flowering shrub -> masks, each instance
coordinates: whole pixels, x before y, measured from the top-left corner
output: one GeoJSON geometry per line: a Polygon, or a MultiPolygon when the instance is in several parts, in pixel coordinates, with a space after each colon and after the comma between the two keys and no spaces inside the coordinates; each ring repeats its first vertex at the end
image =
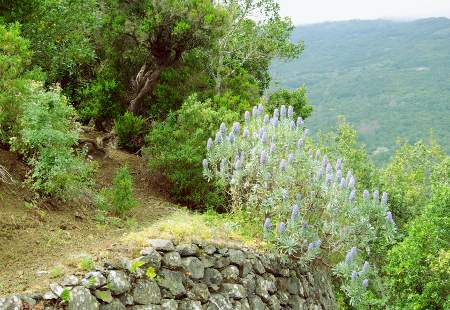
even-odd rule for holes
{"type": "Polygon", "coordinates": [[[368,271],[355,276],[353,272],[358,272],[355,257],[368,261],[371,247],[380,238],[391,241],[395,232],[395,225],[391,214],[387,208],[387,194],[376,191],[371,194],[366,190],[362,193],[357,192],[355,178],[350,170],[345,171],[345,163],[339,159],[334,163],[330,162],[327,155],[314,147],[301,117],[295,118],[293,108],[283,106],[276,108],[271,116],[264,114],[263,105],[253,107],[252,113],[246,111],[244,125],[236,122],[229,129],[226,124],[222,123],[214,138],[209,138],[207,145],[207,158],[203,160],[204,176],[226,188],[231,198],[231,210],[244,213],[260,220],[263,237],[282,254],[297,258],[304,264],[319,256],[325,261],[335,266],[335,272],[344,280],[344,291],[349,294],[353,303],[358,304],[356,282],[361,290],[365,290],[371,286],[370,278],[377,275],[366,263],[363,269],[368,271]]]}

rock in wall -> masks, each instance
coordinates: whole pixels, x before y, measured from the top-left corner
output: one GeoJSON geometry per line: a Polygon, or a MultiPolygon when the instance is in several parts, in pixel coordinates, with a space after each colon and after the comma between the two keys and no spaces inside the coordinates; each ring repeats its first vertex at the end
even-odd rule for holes
{"type": "Polygon", "coordinates": [[[203,243],[175,244],[171,241],[154,239],[149,241],[149,247],[142,250],[139,258],[131,261],[122,259],[119,263],[107,263],[102,267],[88,273],[81,279],[69,274],[59,283],[51,283],[49,291],[43,294],[21,295],[0,298],[0,310],[25,309],[114,310],[130,309],[135,310],[173,309],[188,310],[202,309],[215,310],[249,309],[337,309],[329,276],[325,270],[319,267],[311,267],[308,272],[293,261],[285,262],[278,258],[260,254],[248,249],[221,247],[203,243]]]}

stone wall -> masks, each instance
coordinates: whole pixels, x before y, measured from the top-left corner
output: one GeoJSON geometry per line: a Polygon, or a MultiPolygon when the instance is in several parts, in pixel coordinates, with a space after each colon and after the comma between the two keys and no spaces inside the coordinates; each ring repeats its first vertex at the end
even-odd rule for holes
{"type": "Polygon", "coordinates": [[[132,261],[122,259],[115,263],[107,263],[102,267],[88,273],[81,279],[69,274],[59,283],[52,283],[47,293],[24,296],[17,295],[0,299],[0,309],[63,309],[76,310],[107,309],[112,310],[131,309],[135,310],[176,309],[184,310],[193,309],[223,310],[234,309],[336,309],[335,299],[329,278],[326,272],[317,267],[313,271],[307,272],[293,262],[283,263],[279,259],[259,254],[247,249],[239,249],[194,243],[177,245],[167,240],[148,240],[150,247],[143,249],[140,257],[132,261]]]}

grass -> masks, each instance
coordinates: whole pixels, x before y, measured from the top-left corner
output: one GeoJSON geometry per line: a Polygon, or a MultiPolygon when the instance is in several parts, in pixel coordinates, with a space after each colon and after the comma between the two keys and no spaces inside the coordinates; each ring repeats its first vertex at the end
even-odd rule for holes
{"type": "Polygon", "coordinates": [[[180,242],[205,241],[220,245],[226,245],[235,244],[242,245],[256,249],[265,249],[265,245],[261,240],[260,235],[261,229],[249,221],[241,214],[220,214],[214,211],[208,211],[204,213],[194,213],[190,212],[185,209],[179,209],[167,217],[140,231],[130,233],[125,237],[125,241],[133,244],[137,249],[147,245],[146,242],[149,238],[154,238],[171,239],[180,242]]]}
{"type": "Polygon", "coordinates": [[[92,258],[93,257],[87,256],[83,257],[82,257],[79,263],[79,267],[83,270],[86,271],[90,271],[94,269],[94,262],[92,258]]]}

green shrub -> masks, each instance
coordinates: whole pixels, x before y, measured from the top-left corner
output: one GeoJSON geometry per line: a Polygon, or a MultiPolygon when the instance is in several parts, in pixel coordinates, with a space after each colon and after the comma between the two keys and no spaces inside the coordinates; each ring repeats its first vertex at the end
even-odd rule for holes
{"type": "Polygon", "coordinates": [[[115,120],[114,130],[117,135],[118,139],[118,145],[129,150],[136,150],[142,143],[143,138],[142,136],[144,132],[145,128],[145,120],[140,116],[135,116],[130,112],[127,111],[124,115],[120,117],[115,120]]]}
{"type": "Polygon", "coordinates": [[[316,147],[308,136],[309,132],[303,125],[301,117],[296,118],[292,106],[276,108],[271,116],[264,114],[264,106],[253,107],[252,113],[245,113],[245,123],[234,122],[232,127],[221,124],[215,136],[215,141],[209,141],[207,155],[203,162],[204,174],[207,179],[223,187],[230,196],[232,211],[242,214],[260,230],[260,236],[282,256],[296,258],[300,264],[305,265],[317,257],[333,268],[334,272],[341,280],[341,288],[350,297],[350,304],[357,306],[371,306],[378,303],[377,296],[382,296],[383,290],[378,272],[377,261],[372,258],[374,248],[389,245],[394,239],[396,232],[394,220],[387,206],[388,197],[387,193],[371,192],[367,189],[362,190],[358,189],[356,180],[346,162],[339,158],[331,160],[326,153],[316,147]]]}
{"type": "Polygon", "coordinates": [[[428,204],[431,199],[432,191],[432,184],[448,183],[450,179],[450,173],[448,169],[442,169],[442,165],[449,157],[444,153],[439,145],[433,141],[426,143],[420,141],[413,145],[404,144],[398,149],[389,161],[386,167],[382,170],[381,181],[383,189],[389,191],[391,200],[392,211],[395,216],[400,227],[401,227],[418,215],[422,214],[422,209],[428,204]]]}
{"type": "Polygon", "coordinates": [[[19,28],[16,24],[7,28],[0,25],[0,142],[10,145],[11,149],[19,152],[24,155],[33,169],[28,179],[32,184],[32,188],[43,195],[50,195],[64,200],[89,197],[89,189],[92,185],[92,174],[96,166],[85,161],[82,155],[74,152],[72,148],[78,141],[80,128],[76,119],[77,115],[75,110],[61,93],[59,88],[45,89],[43,83],[32,79],[38,76],[36,72],[27,72],[24,68],[29,61],[30,54],[27,49],[27,42],[20,37],[19,28]]]}
{"type": "Polygon", "coordinates": [[[127,167],[125,166],[118,170],[114,179],[112,188],[104,189],[98,194],[96,203],[98,208],[105,210],[111,211],[114,215],[122,216],[132,209],[138,204],[134,197],[133,190],[133,185],[132,178],[127,167]]]}
{"type": "Polygon", "coordinates": [[[166,120],[157,122],[146,136],[146,147],[143,154],[148,158],[151,171],[160,173],[170,186],[169,191],[177,201],[196,207],[210,207],[214,208],[221,207],[225,204],[225,196],[222,190],[210,184],[203,179],[201,162],[206,154],[205,140],[214,135],[216,127],[223,121],[229,123],[238,118],[239,113],[223,108],[215,109],[213,103],[209,100],[201,103],[194,94],[186,100],[178,111],[170,113],[166,120]]]}
{"type": "Polygon", "coordinates": [[[343,116],[339,116],[337,122],[335,130],[327,133],[319,133],[318,146],[324,152],[328,155],[330,159],[335,160],[338,158],[344,159],[346,169],[351,169],[357,181],[357,188],[363,190],[367,188],[376,189],[379,185],[379,173],[375,166],[368,156],[364,146],[359,145],[357,131],[347,122],[343,116]]]}
{"type": "Polygon", "coordinates": [[[84,84],[83,86],[78,88],[77,100],[79,103],[77,107],[81,120],[86,123],[93,119],[95,121],[98,128],[102,128],[102,121],[114,119],[121,115],[124,111],[124,108],[121,102],[124,91],[122,84],[116,80],[117,74],[111,66],[105,65],[98,69],[95,76],[95,80],[84,84]]]}
{"type": "Polygon", "coordinates": [[[304,86],[294,90],[281,89],[276,91],[269,96],[268,101],[265,105],[266,110],[269,112],[273,112],[274,109],[282,105],[292,106],[297,113],[304,119],[305,119],[311,115],[313,109],[311,105],[308,104],[308,99],[306,95],[306,90],[304,86]]]}
{"type": "Polygon", "coordinates": [[[395,309],[449,309],[450,305],[450,249],[450,188],[448,183],[443,183],[435,186],[432,202],[422,210],[422,214],[407,225],[407,234],[404,240],[395,246],[389,251],[387,264],[385,268],[387,275],[386,279],[390,289],[390,304],[395,309]]]}

